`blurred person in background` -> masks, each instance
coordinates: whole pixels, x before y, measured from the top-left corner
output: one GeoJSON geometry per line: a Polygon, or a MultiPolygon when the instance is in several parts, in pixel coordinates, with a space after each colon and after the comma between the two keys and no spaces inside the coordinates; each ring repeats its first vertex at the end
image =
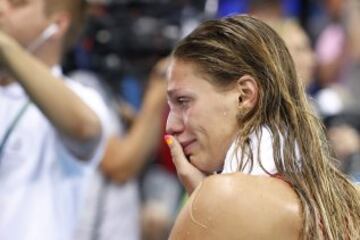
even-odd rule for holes
{"type": "MultiPolygon", "coordinates": [[[[304,84],[305,89],[309,89],[309,88],[315,79],[314,73],[316,61],[314,52],[311,47],[310,39],[306,33],[295,19],[290,19],[283,17],[275,17],[274,14],[263,14],[267,11],[258,0],[254,6],[251,5],[253,10],[253,14],[267,23],[276,30],[279,35],[283,38],[293,58],[298,75],[299,80],[304,84]]],[[[328,126],[327,132],[331,145],[333,146],[336,157],[340,160],[340,164],[339,168],[345,173],[357,180],[360,169],[358,169],[358,165],[360,165],[359,152],[359,137],[356,129],[344,121],[343,120],[341,125],[339,119],[347,119],[350,117],[344,118],[342,114],[338,116],[325,117],[325,121],[328,126]]],[[[333,104],[337,96],[333,99],[326,98],[326,101],[331,101],[331,103],[323,103],[323,92],[320,99],[318,95],[317,97],[308,99],[310,100],[315,111],[318,113],[319,117],[327,111],[326,106],[331,105],[332,109],[335,109],[333,104]]],[[[279,12],[281,5],[278,1],[274,8],[279,10],[271,12],[279,12]]],[[[352,122],[356,121],[356,115],[352,114],[352,122]]],[[[281,16],[278,13],[276,16],[281,16]]]]}
{"type": "Polygon", "coordinates": [[[223,19],[208,21],[202,24],[176,46],[170,66],[168,84],[168,99],[170,110],[167,125],[168,134],[165,138],[171,150],[172,156],[180,179],[191,197],[178,216],[169,239],[351,239],[359,239],[360,209],[360,192],[332,163],[333,157],[329,149],[321,123],[315,116],[308,103],[303,85],[298,78],[292,58],[284,42],[276,32],[260,20],[247,16],[234,16],[223,19]]]}
{"type": "MultiPolygon", "coordinates": [[[[360,95],[360,29],[358,25],[360,21],[360,1],[356,0],[346,0],[345,13],[345,18],[347,38],[347,58],[345,70],[345,86],[351,94],[351,95],[355,97],[360,95]]],[[[355,100],[350,107],[356,109],[360,109],[360,102],[355,100]]]]}
{"type": "Polygon", "coordinates": [[[276,22],[270,22],[264,21],[267,23],[282,37],[285,42],[288,49],[294,61],[295,67],[297,71],[298,77],[305,89],[308,94],[309,100],[311,103],[314,111],[319,115],[319,104],[316,98],[311,97],[310,89],[314,83],[315,77],[315,72],[316,60],[314,52],[311,46],[309,37],[305,31],[295,19],[283,19],[282,22],[274,23],[276,22]]]}
{"type": "MultiPolygon", "coordinates": [[[[360,171],[359,167],[360,163],[359,152],[359,146],[360,148],[358,129],[356,122],[360,120],[356,112],[349,114],[339,112],[337,115],[326,116],[324,120],[329,126],[327,129],[327,133],[330,139],[330,143],[334,149],[335,155],[340,161],[341,163],[339,167],[345,173],[358,181],[360,171]]],[[[286,21],[279,29],[279,25],[273,26],[274,28],[284,40],[294,60],[299,79],[303,82],[305,89],[308,89],[314,80],[315,60],[315,56],[310,44],[309,38],[305,32],[297,22],[293,21],[286,21]]],[[[327,110],[325,107],[329,105],[329,102],[324,103],[325,99],[322,98],[324,93],[321,90],[320,95],[316,95],[312,98],[309,99],[313,106],[319,117],[322,117],[327,110]]],[[[345,97],[347,92],[343,92],[340,88],[336,91],[339,95],[342,91],[345,97]]],[[[326,101],[332,102],[336,101],[336,95],[334,100],[326,98],[326,101]]]]}
{"type": "Polygon", "coordinates": [[[149,81],[143,101],[142,106],[138,114],[134,116],[130,116],[130,127],[127,131],[124,125],[123,104],[119,105],[116,102],[116,98],[112,96],[111,91],[107,90],[106,85],[88,74],[80,71],[72,74],[73,78],[87,85],[91,85],[100,92],[112,110],[112,116],[111,121],[107,123],[110,127],[109,137],[104,157],[101,162],[99,170],[94,178],[88,192],[87,200],[83,210],[82,216],[74,239],[79,240],[108,240],[112,239],[133,240],[137,240],[141,239],[141,218],[140,199],[137,179],[141,171],[156,149],[160,138],[163,112],[165,108],[165,70],[167,66],[167,59],[164,59],[156,64],[149,76],[149,81]]]}
{"type": "Polygon", "coordinates": [[[341,73],[346,46],[346,34],[343,19],[342,20],[343,15],[344,5],[345,1],[341,0],[325,0],[325,7],[329,16],[329,23],[325,27],[318,38],[316,44],[316,50],[318,65],[319,83],[322,87],[326,87],[330,85],[339,81],[340,75],[341,73]]]}
{"type": "Polygon", "coordinates": [[[299,80],[303,83],[305,90],[309,89],[314,80],[315,60],[315,55],[313,50],[311,46],[310,40],[307,34],[297,21],[293,20],[288,20],[281,26],[275,26],[269,25],[275,29],[284,40],[294,60],[294,62],[298,75],[299,80]]]}
{"type": "Polygon", "coordinates": [[[355,181],[360,183],[360,116],[359,112],[341,112],[341,113],[325,118],[325,124],[327,128],[327,133],[329,141],[333,148],[334,152],[336,156],[339,161],[339,167],[342,171],[348,175],[355,181]]]}
{"type": "Polygon", "coordinates": [[[294,19],[284,16],[282,8],[282,0],[276,0],[266,1],[264,0],[249,1],[250,7],[250,14],[260,19],[272,27],[284,40],[292,56],[300,79],[304,85],[305,89],[308,89],[314,79],[315,61],[315,56],[310,43],[310,38],[298,22],[294,19]]]}
{"type": "MultiPolygon", "coordinates": [[[[67,71],[79,70],[69,75],[75,79],[81,79],[85,84],[92,85],[100,92],[104,92],[103,96],[113,112],[112,122],[106,125],[117,125],[121,130],[117,137],[123,142],[117,152],[121,153],[123,145],[127,149],[118,159],[123,166],[116,167],[112,172],[118,175],[124,174],[124,180],[113,180],[109,175],[105,176],[100,169],[97,173],[89,193],[88,203],[83,214],[76,239],[97,239],[116,238],[121,235],[123,239],[138,239],[140,235],[144,239],[165,239],[173,222],[179,199],[178,194],[183,190],[177,179],[174,167],[168,167],[172,162],[167,147],[161,137],[153,138],[151,142],[145,141],[138,148],[135,155],[131,158],[132,146],[137,144],[132,140],[128,141],[135,127],[137,111],[139,111],[139,119],[144,117],[141,110],[142,92],[145,92],[148,86],[154,90],[153,84],[148,85],[151,68],[161,56],[166,56],[171,51],[172,41],[180,31],[180,22],[182,9],[179,3],[155,1],[150,4],[140,3],[135,5],[130,2],[108,2],[102,1],[93,6],[88,23],[80,42],[64,64],[67,71]],[[140,152],[147,151],[149,145],[156,145],[160,142],[160,150],[155,149],[144,158],[140,152]],[[129,103],[134,109],[128,115],[124,102],[129,103]],[[142,169],[132,173],[138,162],[142,169]],[[120,113],[120,123],[117,115],[117,108],[120,113]],[[140,192],[141,202],[139,203],[138,189],[140,192]],[[141,204],[140,211],[140,227],[139,220],[139,204],[141,204]],[[89,83],[90,79],[94,80],[95,84],[89,83]]],[[[156,120],[152,124],[151,117],[147,116],[148,121],[140,120],[138,126],[146,124],[146,128],[141,130],[144,134],[141,139],[147,139],[147,135],[157,131],[156,120]]],[[[153,111],[154,119],[161,119],[161,129],[165,129],[166,115],[167,110],[163,105],[164,114],[158,114],[157,110],[153,111]]],[[[108,172],[113,167],[108,164],[108,172]]],[[[114,144],[114,148],[119,145],[114,144]]]]}
{"type": "Polygon", "coordinates": [[[108,115],[107,108],[99,95],[91,89],[83,86],[63,76],[59,64],[63,53],[71,46],[82,26],[86,10],[86,2],[78,0],[0,0],[0,62],[1,66],[0,87],[0,233],[0,239],[23,240],[60,240],[71,239],[87,184],[92,173],[102,157],[105,140],[104,124],[108,115]]]}
{"type": "Polygon", "coordinates": [[[360,72],[359,67],[360,59],[359,54],[360,44],[358,40],[360,35],[360,31],[357,25],[359,20],[360,10],[360,6],[359,1],[347,0],[343,1],[337,0],[326,0],[325,5],[330,17],[329,23],[323,30],[317,40],[315,46],[316,53],[318,82],[321,89],[316,96],[319,106],[321,114],[325,117],[339,113],[351,109],[359,109],[359,104],[354,97],[360,94],[360,72]]]}

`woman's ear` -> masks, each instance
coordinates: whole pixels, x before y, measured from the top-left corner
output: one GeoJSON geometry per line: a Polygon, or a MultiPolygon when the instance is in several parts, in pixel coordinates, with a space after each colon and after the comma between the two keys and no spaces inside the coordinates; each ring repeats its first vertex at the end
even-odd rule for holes
{"type": "Polygon", "coordinates": [[[257,103],[259,94],[259,88],[257,82],[252,76],[248,75],[243,76],[237,80],[237,84],[236,86],[239,94],[238,99],[240,109],[241,108],[249,109],[250,110],[254,108],[257,103]]]}

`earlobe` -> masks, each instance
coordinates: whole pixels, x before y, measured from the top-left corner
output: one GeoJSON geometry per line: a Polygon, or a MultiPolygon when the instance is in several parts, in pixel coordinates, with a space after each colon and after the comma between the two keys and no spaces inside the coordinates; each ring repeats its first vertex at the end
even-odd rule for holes
{"type": "Polygon", "coordinates": [[[252,76],[248,75],[245,75],[238,79],[237,83],[237,87],[239,94],[238,100],[239,104],[239,107],[244,107],[248,109],[252,109],[257,104],[258,96],[258,92],[259,90],[257,82],[252,76]]]}

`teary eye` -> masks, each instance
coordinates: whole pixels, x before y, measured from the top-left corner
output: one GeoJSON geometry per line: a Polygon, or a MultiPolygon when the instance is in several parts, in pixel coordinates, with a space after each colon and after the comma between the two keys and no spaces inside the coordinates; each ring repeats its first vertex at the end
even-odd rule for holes
{"type": "Polygon", "coordinates": [[[183,106],[187,106],[187,105],[190,101],[191,100],[187,97],[181,96],[176,98],[176,103],[179,105],[183,106]]]}

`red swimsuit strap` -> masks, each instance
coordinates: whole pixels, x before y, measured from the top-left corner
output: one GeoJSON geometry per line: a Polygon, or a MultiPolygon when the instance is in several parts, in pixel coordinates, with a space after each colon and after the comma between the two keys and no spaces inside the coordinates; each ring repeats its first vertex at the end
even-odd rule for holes
{"type": "Polygon", "coordinates": [[[285,178],[284,176],[278,173],[272,175],[270,176],[281,180],[285,182],[291,186],[292,186],[291,182],[286,179],[285,178]]]}

